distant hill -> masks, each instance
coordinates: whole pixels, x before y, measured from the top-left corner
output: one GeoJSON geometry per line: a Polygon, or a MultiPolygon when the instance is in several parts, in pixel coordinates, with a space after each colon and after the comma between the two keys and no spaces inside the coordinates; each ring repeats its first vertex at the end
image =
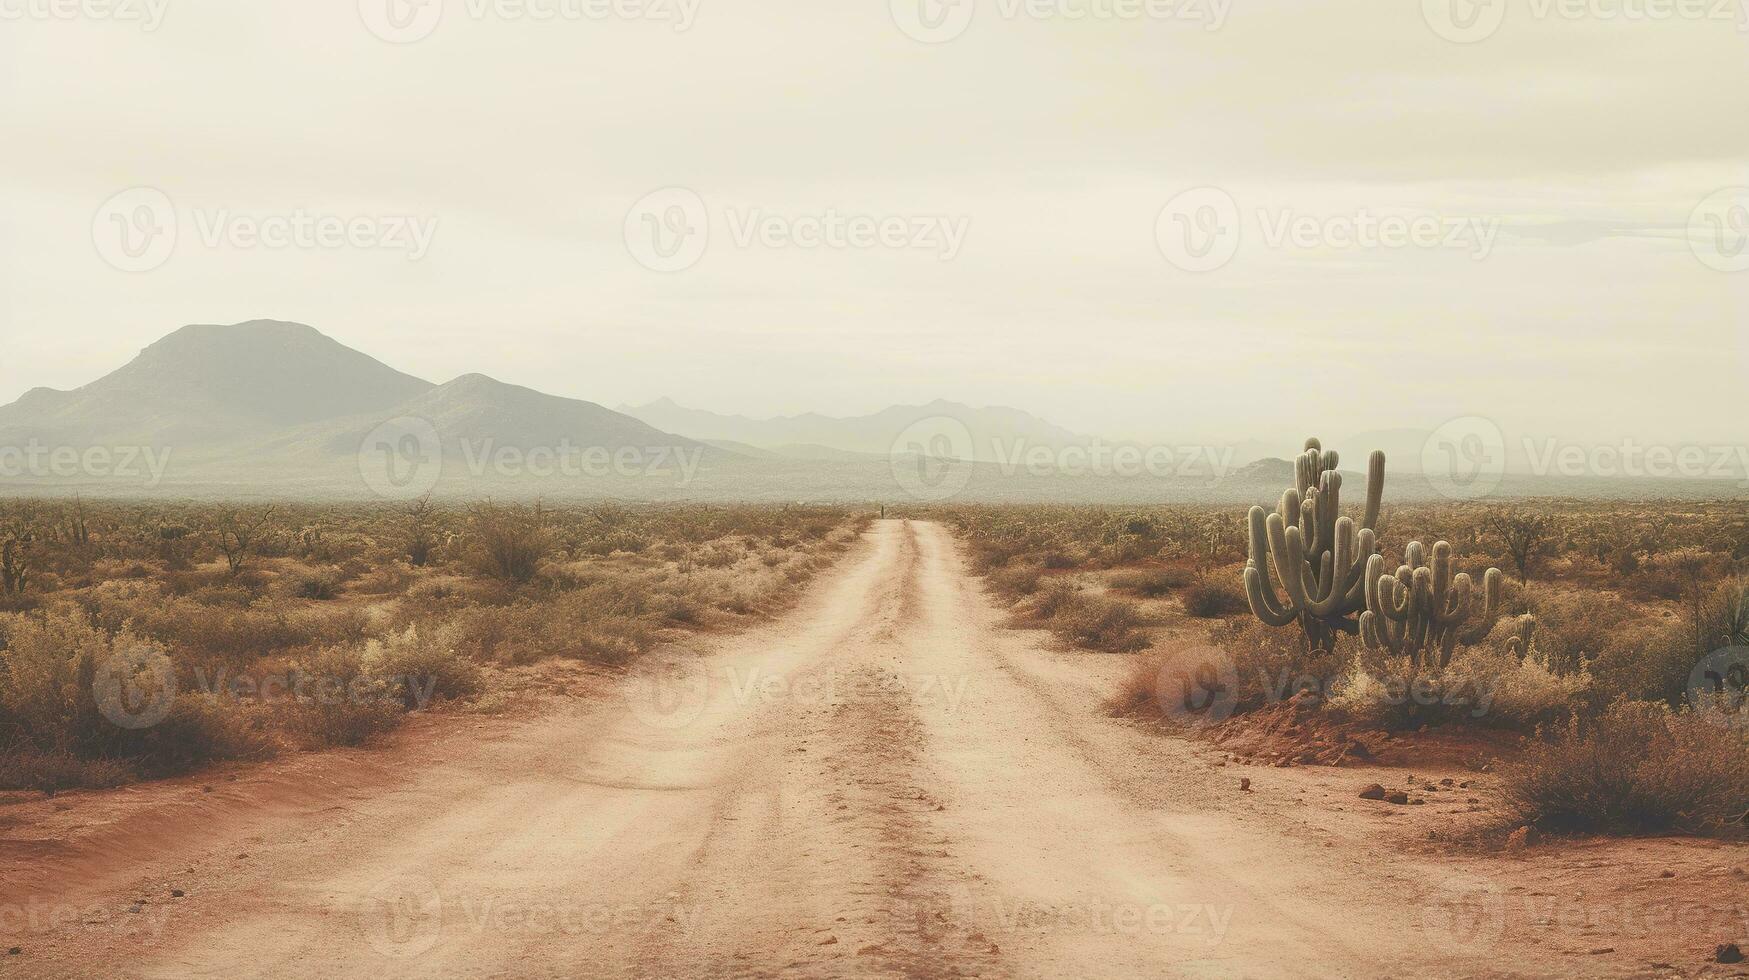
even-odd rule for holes
{"type": "Polygon", "coordinates": [[[971,445],[971,459],[988,463],[1011,457],[1015,449],[1039,446],[1054,448],[1087,444],[1092,440],[1023,411],[1004,407],[981,408],[944,400],[914,406],[896,405],[865,416],[835,417],[812,413],[761,419],[687,408],[665,398],[640,406],[620,406],[620,411],[666,431],[705,441],[744,444],[798,458],[811,451],[819,458],[823,450],[882,456],[909,450],[898,443],[920,424],[931,431],[945,419],[962,425],[971,445]]]}
{"type": "MultiPolygon", "coordinates": [[[[81,493],[117,497],[264,497],[395,500],[430,492],[440,495],[648,500],[943,502],[1213,503],[1273,505],[1292,478],[1291,446],[1242,442],[1220,460],[1174,449],[1159,466],[1121,471],[1112,465],[1120,448],[1134,464],[1150,447],[1086,438],[1021,410],[938,401],[843,418],[811,414],[759,420],[686,408],[666,399],[624,412],[471,374],[440,385],[416,378],[298,323],[256,319],[241,324],[185,326],[147,347],[120,369],[70,392],[38,387],[0,410],[0,495],[81,493]]],[[[1732,480],[1550,479],[1507,472],[1496,494],[1716,498],[1742,495],[1732,480]]],[[[1339,444],[1345,472],[1361,468],[1368,450],[1382,448],[1392,455],[1391,500],[1438,499],[1440,488],[1415,471],[1426,434],[1403,430],[1358,436],[1339,444]]]]}
{"type": "Polygon", "coordinates": [[[31,439],[76,446],[148,443],[183,445],[249,436],[326,419],[388,409],[434,388],[432,384],[393,369],[304,325],[266,319],[226,326],[193,324],[176,331],[146,348],[126,366],[72,392],[38,388],[0,410],[0,444],[17,444],[31,439]]]}
{"type": "MultiPolygon", "coordinates": [[[[483,469],[454,467],[455,461],[480,461],[507,450],[569,453],[576,471],[588,451],[601,461],[592,468],[602,472],[638,471],[661,450],[665,459],[688,451],[692,467],[704,465],[705,447],[594,403],[549,395],[473,373],[439,386],[403,373],[303,325],[261,319],[227,326],[199,325],[182,328],[144,349],[133,362],[73,392],[36,389],[11,405],[0,407],[0,447],[146,449],[150,458],[167,460],[163,483],[306,492],[312,486],[355,495],[367,491],[360,474],[360,457],[389,428],[399,452],[435,451],[448,461],[451,480],[483,469]],[[640,451],[614,469],[613,454],[627,448],[640,451]]],[[[21,473],[0,473],[0,483],[125,492],[140,490],[139,481],[85,472],[42,472],[40,464],[21,473]]],[[[526,468],[522,456],[510,467],[487,467],[491,477],[526,468]]],[[[710,450],[713,463],[737,458],[727,450],[710,450]]]]}
{"type": "Polygon", "coordinates": [[[1259,484],[1291,488],[1295,478],[1295,466],[1292,461],[1284,459],[1260,459],[1239,467],[1226,476],[1227,481],[1236,484],[1259,484]]]}
{"type": "Polygon", "coordinates": [[[446,445],[461,441],[527,450],[563,445],[608,447],[697,446],[695,441],[661,431],[643,422],[591,402],[548,395],[525,387],[504,383],[480,374],[470,374],[422,393],[398,405],[352,422],[330,438],[335,449],[348,451],[377,424],[387,418],[414,417],[430,421],[446,445]]]}

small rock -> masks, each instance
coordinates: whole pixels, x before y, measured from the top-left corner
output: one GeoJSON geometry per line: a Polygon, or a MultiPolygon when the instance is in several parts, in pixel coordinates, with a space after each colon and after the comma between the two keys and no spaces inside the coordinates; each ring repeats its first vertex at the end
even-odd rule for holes
{"type": "Polygon", "coordinates": [[[10,946],[7,951],[7,955],[21,955],[22,951],[22,947],[18,946],[10,946]]]}
{"type": "Polygon", "coordinates": [[[1612,947],[1602,947],[1589,950],[1589,955],[1601,955],[1614,953],[1615,949],[1612,947]]]}
{"type": "Polygon", "coordinates": [[[1408,805],[1409,799],[1407,793],[1400,791],[1397,791],[1386,794],[1385,801],[1396,805],[1408,805]]]}
{"type": "Polygon", "coordinates": [[[1410,805],[1425,805],[1426,801],[1421,798],[1415,798],[1410,801],[1410,805]]]}
{"type": "Polygon", "coordinates": [[[186,892],[182,889],[170,889],[170,896],[177,898],[185,897],[186,892]]]}
{"type": "Polygon", "coordinates": [[[1371,759],[1373,754],[1368,746],[1364,743],[1354,739],[1347,747],[1348,754],[1360,759],[1371,759]]]}
{"type": "Polygon", "coordinates": [[[1661,871],[1659,877],[1665,879],[1672,879],[1676,877],[1676,874],[1673,870],[1668,869],[1661,871]]]}
{"type": "Polygon", "coordinates": [[[206,793],[212,793],[214,788],[210,785],[202,785],[201,788],[201,792],[206,793]]]}
{"type": "MultiPolygon", "coordinates": [[[[1715,958],[1717,962],[1725,964],[1733,964],[1742,962],[1745,957],[1737,943],[1725,943],[1717,946],[1715,952],[1715,958]]],[[[17,952],[16,947],[12,952],[17,952]]]]}
{"type": "Polygon", "coordinates": [[[1251,780],[1247,777],[1241,777],[1239,789],[1247,792],[1251,790],[1251,780]]]}
{"type": "Polygon", "coordinates": [[[819,945],[824,946],[837,944],[839,941],[835,935],[828,935],[825,939],[820,942],[819,945]]]}
{"type": "Polygon", "coordinates": [[[1387,792],[1383,786],[1375,783],[1367,786],[1360,791],[1359,798],[1370,800],[1384,800],[1387,792]]]}
{"type": "Polygon", "coordinates": [[[1455,779],[1449,778],[1443,778],[1439,781],[1441,786],[1450,787],[1455,785],[1455,779]]]}

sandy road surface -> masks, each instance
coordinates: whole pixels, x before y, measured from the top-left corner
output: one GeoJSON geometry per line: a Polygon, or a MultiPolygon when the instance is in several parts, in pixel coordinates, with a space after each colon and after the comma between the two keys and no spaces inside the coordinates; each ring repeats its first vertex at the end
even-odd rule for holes
{"type": "Polygon", "coordinates": [[[1005,630],[940,526],[883,521],[780,622],[668,653],[606,694],[522,719],[365,753],[313,758],[217,787],[140,788],[160,801],[100,826],[80,823],[80,806],[54,812],[70,829],[64,844],[0,839],[2,938],[29,948],[0,962],[0,976],[1036,976],[1253,976],[1564,975],[1578,968],[1536,943],[1504,944],[1485,916],[1440,918],[1439,893],[1454,877],[1387,851],[1338,840],[1235,789],[1236,771],[1213,768],[1196,744],[1148,735],[1102,717],[1096,708],[1120,659],[1049,652],[1033,634],[1005,630]]]}

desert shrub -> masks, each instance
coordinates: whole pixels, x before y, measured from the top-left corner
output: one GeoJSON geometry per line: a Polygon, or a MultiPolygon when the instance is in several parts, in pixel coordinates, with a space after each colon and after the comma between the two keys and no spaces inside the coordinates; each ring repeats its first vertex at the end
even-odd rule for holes
{"type": "Polygon", "coordinates": [[[1711,647],[1749,646],[1749,580],[1738,578],[1719,585],[1703,608],[1699,634],[1703,643],[1711,647]]]}
{"type": "Polygon", "coordinates": [[[1675,570],[1662,566],[1644,567],[1635,574],[1625,577],[1624,588],[1629,594],[1642,600],[1661,601],[1675,601],[1683,598],[1686,587],[1684,579],[1675,570]]]}
{"type": "Polygon", "coordinates": [[[1631,624],[1622,627],[1588,668],[1595,679],[1595,706],[1599,711],[1618,698],[1663,702],[1673,706],[1682,703],[1691,673],[1701,657],[1691,624],[1678,620],[1631,624]]]}
{"type": "Polygon", "coordinates": [[[1132,605],[1122,600],[1083,594],[1078,594],[1072,601],[1060,608],[1052,618],[1050,627],[1053,632],[1079,647],[1107,652],[1131,652],[1145,647],[1149,641],[1139,628],[1143,622],[1132,605]]]}
{"type": "Polygon", "coordinates": [[[397,686],[372,671],[363,650],[334,646],[304,658],[297,665],[302,692],[290,709],[290,727],[311,747],[359,745],[398,726],[405,709],[397,686]]]}
{"type": "Polygon", "coordinates": [[[521,585],[532,580],[553,548],[553,540],[546,523],[545,511],[538,505],[531,507],[487,503],[475,506],[470,515],[469,563],[478,573],[507,583],[521,585]]]}
{"type": "Polygon", "coordinates": [[[1299,690],[1330,691],[1346,670],[1348,661],[1338,653],[1308,649],[1301,635],[1293,632],[1273,629],[1246,617],[1215,626],[1210,633],[1212,644],[1226,657],[1238,687],[1235,697],[1235,710],[1243,711],[1286,699],[1299,690]]]}
{"type": "MultiPolygon", "coordinates": [[[[111,760],[127,769],[154,776],[182,772],[214,760],[266,757],[274,747],[251,706],[221,701],[204,694],[178,693],[179,678],[165,649],[128,631],[112,636],[69,609],[58,609],[43,617],[19,620],[8,625],[0,703],[13,728],[16,751],[48,759],[65,758],[85,762],[111,760]],[[138,712],[155,702],[168,706],[164,718],[136,727],[119,723],[126,716],[151,717],[138,712]]],[[[92,771],[105,780],[108,770],[97,765],[92,771]]]]}
{"type": "Polygon", "coordinates": [[[316,569],[299,572],[292,581],[289,590],[296,598],[321,601],[331,600],[339,596],[341,577],[339,569],[316,569]]]}
{"type": "Polygon", "coordinates": [[[483,687],[478,659],[520,662],[556,655],[620,664],[655,645],[666,626],[707,622],[717,609],[756,614],[792,591],[856,539],[869,517],[830,507],[592,505],[558,509],[484,506],[458,522],[424,505],[415,519],[394,508],[287,508],[275,522],[199,504],[92,506],[90,542],[78,546],[50,535],[32,555],[30,592],[0,596],[0,783],[49,787],[109,785],[126,778],[172,772],[221,758],[257,758],[285,745],[356,744],[393,727],[407,709],[430,697],[463,698],[483,687]],[[157,724],[133,731],[105,719],[92,680],[118,649],[139,650],[153,659],[129,677],[147,695],[157,677],[175,678],[178,690],[157,724]],[[429,563],[456,557],[479,576],[414,571],[409,560],[414,549],[429,563]],[[401,598],[371,605],[318,601],[341,592],[401,598]],[[574,561],[562,568],[547,563],[556,540],[574,561]],[[220,525],[245,521],[243,541],[220,525]],[[289,671],[290,688],[271,682],[289,671]]]}
{"type": "Polygon", "coordinates": [[[163,776],[189,771],[216,761],[262,759],[274,755],[278,743],[269,730],[268,708],[258,702],[215,696],[203,693],[179,693],[165,719],[132,735],[133,745],[110,751],[133,761],[144,776],[163,776]]]}
{"type": "Polygon", "coordinates": [[[450,621],[458,652],[475,660],[505,663],[525,663],[558,653],[561,637],[554,633],[547,616],[530,604],[508,606],[475,606],[458,611],[450,621]]]}
{"type": "Polygon", "coordinates": [[[1077,601],[1081,595],[1081,590],[1074,582],[1064,579],[1053,579],[1037,589],[1021,606],[1017,612],[1024,618],[1036,621],[1047,621],[1053,619],[1063,610],[1077,601]]]}
{"type": "Polygon", "coordinates": [[[1044,569],[1057,571],[1073,569],[1079,564],[1076,556],[1064,550],[1051,549],[1042,553],[1039,557],[1039,563],[1044,569]]]}
{"type": "Polygon", "coordinates": [[[369,617],[363,609],[341,605],[323,606],[298,609],[270,600],[244,608],[202,606],[190,599],[154,598],[150,591],[100,590],[82,599],[94,622],[113,632],[129,624],[137,633],[169,648],[182,666],[211,675],[222,669],[242,670],[261,657],[310,648],[362,642],[369,629],[369,617]]]}
{"type": "Polygon", "coordinates": [[[1207,643],[1178,640],[1140,656],[1106,706],[1113,714],[1173,718],[1184,716],[1188,707],[1192,716],[1202,717],[1202,709],[1215,702],[1237,715],[1288,700],[1299,690],[1323,692],[1334,687],[1346,668],[1346,660],[1338,654],[1304,648],[1299,635],[1269,628],[1250,620],[1227,621],[1212,629],[1207,643]],[[1174,703],[1174,699],[1193,697],[1200,699],[1196,705],[1174,703]]]}
{"type": "Polygon", "coordinates": [[[1133,569],[1119,572],[1111,576],[1110,583],[1112,587],[1134,592],[1145,597],[1158,597],[1191,585],[1196,581],[1196,576],[1186,569],[1173,567],[1133,569]]]}
{"type": "Polygon", "coordinates": [[[1478,705],[1483,711],[1481,723],[1527,730],[1539,725],[1559,721],[1583,706],[1593,679],[1586,671],[1556,672],[1536,647],[1522,657],[1497,645],[1468,647],[1460,651],[1448,669],[1467,688],[1481,692],[1485,700],[1478,705]]]}
{"type": "Polygon", "coordinates": [[[1599,655],[1619,638],[1624,625],[1634,620],[1635,614],[1631,606],[1617,598],[1587,590],[1560,590],[1548,588],[1537,588],[1529,591],[1525,607],[1536,615],[1535,643],[1552,665],[1561,670],[1575,670],[1599,655]]]}
{"type": "Polygon", "coordinates": [[[366,571],[358,576],[353,588],[358,594],[375,596],[400,594],[406,592],[413,578],[409,565],[396,561],[366,571]]]}
{"type": "Polygon", "coordinates": [[[70,789],[108,789],[122,784],[133,778],[134,773],[128,766],[116,760],[104,759],[81,759],[64,752],[45,752],[19,747],[0,749],[0,790],[37,790],[51,792],[70,789]]]}
{"type": "Polygon", "coordinates": [[[1713,830],[1742,815],[1749,806],[1749,742],[1742,727],[1692,712],[1673,712],[1663,705],[1623,700],[1613,705],[1600,717],[1587,723],[1577,718],[1528,742],[1524,753],[1504,769],[1503,793],[1518,820],[1547,830],[1630,834],[1713,830]]]}
{"type": "MultiPolygon", "coordinates": [[[[71,609],[57,607],[40,617],[17,617],[7,623],[5,648],[0,656],[0,706],[20,743],[44,752],[67,754],[82,758],[96,757],[118,730],[101,715],[93,689],[93,678],[99,666],[109,662],[116,646],[114,638],[71,609]]],[[[126,642],[131,646],[138,645],[147,656],[157,652],[129,635],[126,642]]]]}
{"type": "Polygon", "coordinates": [[[1208,579],[1193,583],[1183,591],[1182,600],[1186,613],[1197,618],[1218,618],[1236,614],[1248,610],[1248,603],[1244,595],[1231,585],[1208,579]]]}
{"type": "Polygon", "coordinates": [[[633,619],[610,619],[591,624],[575,637],[575,655],[587,660],[612,666],[623,665],[654,646],[658,639],[656,630],[646,622],[633,619]]]}
{"type": "Polygon", "coordinates": [[[1328,706],[1361,723],[1397,730],[1411,729],[1426,725],[1462,724],[1523,729],[1566,718],[1581,705],[1591,679],[1585,673],[1557,674],[1538,651],[1522,657],[1500,646],[1482,645],[1459,649],[1447,667],[1412,666],[1407,658],[1368,654],[1358,657],[1332,689],[1328,706]]]}
{"type": "Polygon", "coordinates": [[[411,709],[424,707],[431,698],[460,699],[474,696],[484,688],[484,681],[478,665],[458,652],[457,631],[452,627],[421,630],[414,625],[388,637],[372,648],[371,667],[376,674],[387,679],[395,689],[404,707],[411,709]]]}
{"type": "Polygon", "coordinates": [[[1042,575],[1042,569],[1035,565],[1012,565],[992,571],[987,577],[989,584],[998,594],[1009,597],[1017,597],[1030,595],[1038,589],[1042,575]]]}
{"type": "Polygon", "coordinates": [[[1142,620],[1133,605],[1123,599],[1091,594],[1065,578],[1047,581],[1022,601],[1015,611],[1021,620],[1041,625],[1075,646],[1107,652],[1128,652],[1144,648],[1149,640],[1141,630],[1142,620]]]}

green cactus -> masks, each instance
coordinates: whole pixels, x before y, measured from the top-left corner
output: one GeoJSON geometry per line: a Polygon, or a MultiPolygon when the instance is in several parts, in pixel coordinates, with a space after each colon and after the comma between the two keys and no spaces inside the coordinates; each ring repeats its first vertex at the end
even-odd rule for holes
{"type": "MultiPolygon", "coordinates": [[[[1483,577],[1481,614],[1465,629],[1473,611],[1474,590],[1468,573],[1455,573],[1451,544],[1441,540],[1433,545],[1430,562],[1422,542],[1412,541],[1405,550],[1405,561],[1392,576],[1385,573],[1385,558],[1376,554],[1369,558],[1365,575],[1365,610],[1360,617],[1361,637],[1368,649],[1388,651],[1391,655],[1408,657],[1413,666],[1447,667],[1457,643],[1472,644],[1486,635],[1496,623],[1503,578],[1498,568],[1489,568],[1483,577]]],[[[1512,637],[1511,645],[1521,656],[1530,628],[1521,622],[1522,637],[1512,637]]]]}
{"type": "Polygon", "coordinates": [[[1378,522],[1384,482],[1384,454],[1376,451],[1370,456],[1365,508],[1359,525],[1339,513],[1342,476],[1337,470],[1339,458],[1335,451],[1323,451],[1318,439],[1308,439],[1305,451],[1295,460],[1295,487],[1285,491],[1275,514],[1254,506],[1249,513],[1249,556],[1243,579],[1252,612],[1268,626],[1281,627],[1298,622],[1311,649],[1331,650],[1339,633],[1358,634],[1360,624],[1354,616],[1365,608],[1366,572],[1370,559],[1377,557],[1379,535],[1378,522]],[[1272,563],[1285,597],[1277,596],[1269,574],[1272,563]]]}

